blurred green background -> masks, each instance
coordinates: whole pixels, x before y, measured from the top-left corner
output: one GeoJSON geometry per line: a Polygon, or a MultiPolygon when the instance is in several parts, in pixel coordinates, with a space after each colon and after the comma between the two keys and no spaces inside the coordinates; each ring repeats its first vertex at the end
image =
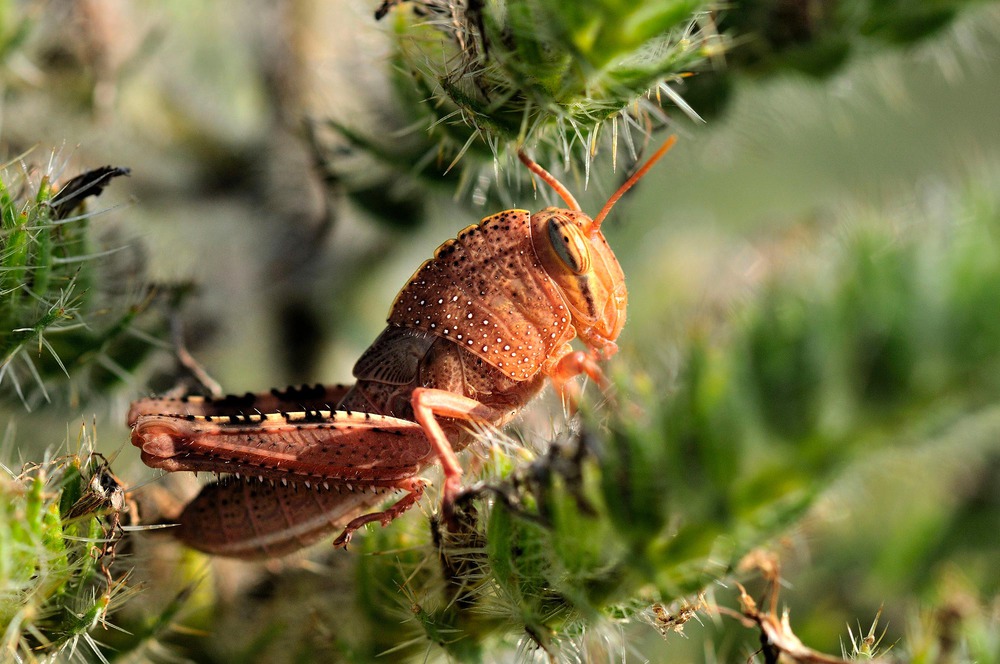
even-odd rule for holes
{"type": "MultiPolygon", "coordinates": [[[[824,78],[786,71],[734,76],[725,106],[703,125],[679,121],[680,143],[616,209],[605,231],[627,275],[631,303],[616,370],[654,402],[685,383],[691,345],[743,354],[762,384],[738,398],[755,403],[750,439],[776,429],[787,440],[840,440],[852,450],[832,462],[809,510],[773,547],[784,561],[781,603],[790,607],[794,631],[811,647],[838,654],[848,629],[866,631],[881,606],[885,641],[918,661],[971,661],[968,650],[919,660],[919,643],[941,635],[920,622],[949,611],[968,619],[963,637],[980,639],[977,661],[1000,661],[1000,438],[997,275],[1000,271],[1000,5],[976,2],[942,29],[912,45],[860,47],[824,78]],[[845,397],[850,372],[828,369],[853,360],[827,353],[841,329],[870,325],[883,344],[899,339],[907,379],[878,386],[896,359],[870,373],[858,404],[845,397]],[[858,301],[871,309],[845,314],[858,301]],[[776,385],[778,375],[802,382],[776,385]]],[[[1,143],[5,156],[44,166],[53,156],[67,176],[108,163],[131,167],[131,177],[114,182],[90,209],[103,210],[89,224],[111,244],[135,247],[129,279],[195,286],[180,308],[192,351],[229,392],[257,391],[294,382],[346,382],[353,362],[381,329],[395,291],[437,245],[497,207],[490,163],[433,187],[413,177],[383,188],[392,171],[331,129],[327,121],[394,142],[401,123],[390,77],[393,50],[388,23],[375,23],[369,3],[329,2],[102,2],[2,4],[4,41],[1,143]]],[[[248,603],[274,601],[267,583],[341,585],[325,568],[298,557],[281,568],[207,562],[180,551],[136,544],[134,581],[151,586],[122,612],[131,630],[194,576],[207,576],[187,601],[198,629],[226,631],[264,620],[248,603]],[[163,571],[181,560],[186,571],[163,571]]],[[[80,422],[95,422],[99,450],[118,455],[114,472],[136,486],[153,477],[127,442],[124,414],[130,400],[172,385],[170,353],[158,349],[118,388],[26,408],[7,397],[0,417],[8,423],[3,460],[12,468],[75,436],[80,422]]],[[[628,661],[746,661],[757,637],[728,619],[703,614],[679,635],[633,624],[624,637],[609,628],[610,652],[623,639],[628,661]]],[[[586,193],[578,176],[563,179],[588,211],[597,211],[615,184],[606,152],[595,159],[586,193]]],[[[162,647],[199,661],[228,661],[235,653],[182,630],[166,630],[162,647]]],[[[501,162],[499,193],[532,210],[544,204],[513,184],[501,162]]],[[[560,418],[549,400],[524,421],[525,430],[560,418]]],[[[729,582],[712,587],[718,603],[736,606],[729,582]]],[[[517,658],[508,648],[487,659],[517,658]]],[[[419,530],[423,514],[406,517],[419,530]]]]}

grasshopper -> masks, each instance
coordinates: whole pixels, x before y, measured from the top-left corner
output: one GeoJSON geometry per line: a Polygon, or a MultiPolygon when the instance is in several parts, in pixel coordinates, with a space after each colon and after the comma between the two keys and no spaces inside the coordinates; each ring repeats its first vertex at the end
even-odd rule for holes
{"type": "Polygon", "coordinates": [[[614,205],[676,141],[674,135],[612,195],[595,218],[587,216],[567,189],[521,150],[518,158],[566,203],[566,208],[548,207],[536,213],[514,208],[486,217],[441,245],[415,272],[391,305],[385,329],[354,365],[354,385],[318,386],[215,399],[199,397],[142,399],[132,404],[128,417],[132,441],[148,466],[169,471],[209,471],[226,477],[205,487],[180,515],[177,536],[191,546],[212,554],[249,558],[281,555],[306,546],[333,529],[343,528],[333,545],[346,546],[355,531],[371,522],[386,525],[418,502],[428,482],[418,474],[435,461],[443,467],[442,510],[446,523],[451,521],[463,473],[456,455],[473,440],[468,423],[503,426],[550,381],[561,396],[574,402],[573,378],[583,373],[603,387],[608,385],[598,363],[616,353],[616,341],[625,323],[627,295],[623,272],[600,228],[614,205]],[[376,510],[388,493],[402,490],[406,494],[385,510],[376,510]],[[574,350],[569,342],[578,337],[587,350],[574,350]]]}

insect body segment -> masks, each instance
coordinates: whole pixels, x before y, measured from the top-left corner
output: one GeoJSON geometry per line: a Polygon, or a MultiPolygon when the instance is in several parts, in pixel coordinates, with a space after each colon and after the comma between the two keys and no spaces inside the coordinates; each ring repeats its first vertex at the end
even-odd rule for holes
{"type": "Polygon", "coordinates": [[[426,483],[417,474],[436,460],[443,468],[442,505],[446,521],[461,488],[461,467],[455,455],[471,441],[466,422],[503,425],[550,381],[562,395],[570,392],[569,380],[582,373],[605,385],[598,361],[613,355],[626,317],[627,293],[621,268],[599,227],[611,206],[672,144],[672,139],[608,201],[595,221],[583,213],[567,189],[523,153],[518,155],[531,171],[553,187],[570,208],[547,208],[534,214],[518,209],[500,212],[462,230],[416,270],[390,307],[386,328],[356,363],[354,386],[319,387],[221,399],[146,399],[133,403],[129,416],[133,439],[147,465],[169,471],[204,470],[237,477],[207,486],[181,515],[181,539],[211,553],[246,557],[281,554],[299,547],[335,527],[345,528],[334,544],[345,545],[355,530],[374,520],[386,524],[417,503],[426,483]],[[368,512],[393,489],[406,492],[385,511],[368,512]],[[574,350],[569,342],[578,337],[587,350],[574,350]]]}
{"type": "Polygon", "coordinates": [[[198,396],[149,398],[133,402],[127,416],[127,424],[132,427],[140,416],[166,413],[199,416],[242,416],[273,412],[305,411],[323,409],[330,410],[352,386],[338,385],[325,386],[321,385],[307,386],[291,387],[283,390],[274,389],[265,393],[237,395],[230,395],[216,399],[198,396]]]}
{"type": "Polygon", "coordinates": [[[392,326],[420,329],[451,341],[518,381],[530,380],[541,370],[552,353],[573,337],[568,310],[556,287],[544,272],[531,243],[531,215],[525,210],[509,210],[486,218],[477,225],[466,227],[456,238],[445,243],[416,271],[391,307],[388,322],[392,326]]]}
{"type": "Polygon", "coordinates": [[[361,417],[328,411],[310,411],[300,413],[210,417],[167,415],[143,416],[133,429],[133,442],[142,449],[142,460],[151,467],[168,470],[217,471],[221,465],[238,460],[244,474],[286,482],[290,476],[297,481],[346,481],[362,479],[369,483],[390,483],[410,477],[433,459],[421,429],[412,422],[364,413],[361,417]]]}
{"type": "MultiPolygon", "coordinates": [[[[240,558],[277,557],[291,553],[315,542],[332,531],[344,528],[359,512],[387,499],[392,489],[344,483],[309,489],[302,485],[283,485],[232,479],[226,479],[206,486],[194,501],[188,504],[178,517],[177,537],[189,545],[212,554],[240,558]]],[[[422,495],[422,486],[415,480],[411,491],[388,511],[387,518],[393,518],[411,507],[422,495]]]]}

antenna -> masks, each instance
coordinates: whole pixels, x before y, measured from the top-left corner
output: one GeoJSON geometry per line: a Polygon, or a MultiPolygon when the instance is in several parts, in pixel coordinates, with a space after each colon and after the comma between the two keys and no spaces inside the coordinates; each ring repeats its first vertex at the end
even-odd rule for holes
{"type": "Polygon", "coordinates": [[[593,220],[593,229],[598,229],[600,225],[615,204],[638,180],[642,178],[653,165],[673,147],[677,140],[677,135],[671,135],[642,167],[637,170],[608,200],[598,214],[593,220]]]}
{"type": "Polygon", "coordinates": [[[536,163],[521,150],[518,150],[518,158],[527,166],[529,170],[538,176],[553,189],[568,206],[570,210],[577,211],[581,211],[579,204],[568,190],[557,179],[536,163]]]}

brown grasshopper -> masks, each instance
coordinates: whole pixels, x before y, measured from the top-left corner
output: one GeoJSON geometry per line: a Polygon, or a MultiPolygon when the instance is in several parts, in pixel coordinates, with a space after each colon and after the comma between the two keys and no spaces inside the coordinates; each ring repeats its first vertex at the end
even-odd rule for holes
{"type": "Polygon", "coordinates": [[[465,423],[505,424],[551,380],[558,393],[573,400],[571,379],[584,373],[603,386],[607,383],[597,361],[612,356],[625,321],[627,293],[622,270],[599,227],[613,206],[676,141],[673,136],[611,196],[595,219],[588,217],[565,187],[521,151],[518,158],[560,196],[568,208],[549,207],[534,214],[516,208],[489,216],[441,245],[408,281],[391,306],[387,327],[354,365],[354,386],[315,387],[215,399],[192,397],[176,399],[152,398],[133,402],[127,419],[146,465],[170,471],[210,471],[227,477],[204,488],[179,516],[178,538],[194,547],[213,554],[245,557],[280,556],[312,542],[333,528],[344,528],[333,544],[345,547],[354,532],[374,520],[386,525],[418,502],[427,483],[418,473],[437,460],[443,468],[442,509],[447,523],[460,490],[462,470],[456,455],[472,440],[465,423]],[[383,511],[371,511],[390,491],[405,490],[405,496],[383,511]],[[574,350],[569,342],[579,336],[587,350],[574,350]]]}

